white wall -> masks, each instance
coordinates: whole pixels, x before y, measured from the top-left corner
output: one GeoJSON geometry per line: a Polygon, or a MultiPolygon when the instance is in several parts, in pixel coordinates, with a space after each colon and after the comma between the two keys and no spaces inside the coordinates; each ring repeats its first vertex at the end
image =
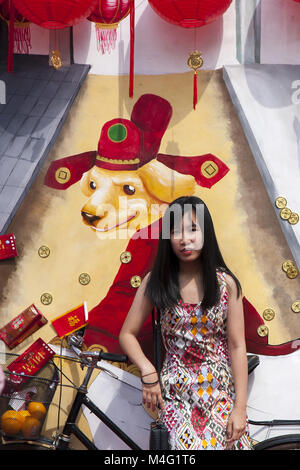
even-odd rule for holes
{"type": "MultiPolygon", "coordinates": [[[[152,9],[146,0],[137,0],[136,4],[135,51],[135,74],[151,74],[178,73],[188,71],[187,60],[190,52],[195,49],[199,49],[203,53],[204,63],[204,68],[213,69],[221,66],[225,63],[236,63],[235,56],[235,7],[233,3],[224,15],[214,23],[195,30],[185,29],[162,20],[152,9]]],[[[91,73],[100,74],[127,74],[129,69],[130,34],[129,27],[129,16],[120,23],[118,30],[118,40],[116,48],[111,54],[102,55],[97,50],[95,26],[88,21],[84,21],[74,28],[74,58],[76,63],[88,63],[92,65],[91,73]]]]}
{"type": "MultiPolygon", "coordinates": [[[[236,23],[235,0],[223,16],[213,23],[195,30],[191,30],[170,24],[160,18],[152,9],[146,0],[136,0],[135,55],[135,74],[153,74],[180,73],[189,70],[186,64],[190,52],[195,49],[199,49],[203,53],[204,63],[203,68],[212,69],[238,63],[236,57],[236,23]]],[[[261,0],[261,63],[279,63],[300,64],[300,4],[292,0],[261,0]]],[[[129,22],[129,16],[119,24],[116,49],[109,54],[102,55],[97,49],[95,25],[86,20],[74,27],[74,58],[76,63],[86,63],[92,66],[91,73],[109,75],[128,74],[129,70],[130,33],[129,22]]],[[[49,48],[49,31],[31,24],[32,46],[31,54],[48,54],[49,48]]],[[[245,34],[245,42],[249,39],[245,34]]]]}
{"type": "Polygon", "coordinates": [[[262,22],[261,45],[261,63],[287,64],[300,64],[300,3],[290,0],[262,0],[262,22]]]}

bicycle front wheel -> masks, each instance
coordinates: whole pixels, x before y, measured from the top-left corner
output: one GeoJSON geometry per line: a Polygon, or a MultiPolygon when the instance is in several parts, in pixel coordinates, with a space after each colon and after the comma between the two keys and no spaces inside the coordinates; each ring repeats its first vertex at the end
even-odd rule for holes
{"type": "Polygon", "coordinates": [[[287,435],[277,436],[260,442],[254,445],[254,450],[300,450],[300,434],[293,434],[287,435]]]}

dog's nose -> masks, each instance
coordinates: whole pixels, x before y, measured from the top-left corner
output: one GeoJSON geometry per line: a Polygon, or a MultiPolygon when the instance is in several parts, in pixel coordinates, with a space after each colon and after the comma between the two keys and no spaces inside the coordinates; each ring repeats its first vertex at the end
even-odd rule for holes
{"type": "Polygon", "coordinates": [[[93,225],[94,222],[100,220],[100,217],[89,213],[84,211],[81,211],[81,213],[82,217],[87,224],[92,225],[93,225]]]}

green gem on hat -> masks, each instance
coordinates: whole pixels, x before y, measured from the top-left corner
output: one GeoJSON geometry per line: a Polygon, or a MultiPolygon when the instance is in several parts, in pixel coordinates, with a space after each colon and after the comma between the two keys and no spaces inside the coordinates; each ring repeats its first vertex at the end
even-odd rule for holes
{"type": "Polygon", "coordinates": [[[111,141],[116,143],[120,143],[124,141],[127,137],[127,130],[126,126],[120,123],[119,123],[112,125],[108,130],[108,136],[111,141]]]}

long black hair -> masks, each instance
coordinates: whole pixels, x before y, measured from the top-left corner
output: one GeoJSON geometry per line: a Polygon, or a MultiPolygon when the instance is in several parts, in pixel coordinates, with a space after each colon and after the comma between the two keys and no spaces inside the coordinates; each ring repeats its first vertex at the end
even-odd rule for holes
{"type": "Polygon", "coordinates": [[[201,304],[204,309],[213,307],[220,300],[220,290],[216,270],[219,268],[230,275],[235,280],[239,297],[242,289],[239,281],[226,265],[219,248],[211,216],[207,207],[203,200],[195,196],[182,196],[173,201],[167,209],[162,219],[162,226],[159,239],[158,249],[153,268],[149,277],[146,288],[146,292],[155,307],[160,310],[174,307],[181,299],[178,276],[179,274],[179,261],[172,248],[170,237],[166,237],[166,228],[169,228],[169,234],[173,230],[176,217],[175,207],[180,208],[182,218],[186,210],[194,210],[204,235],[204,242],[199,259],[199,271],[202,266],[204,287],[204,296],[201,304]],[[198,218],[201,213],[202,217],[198,218]]]}

